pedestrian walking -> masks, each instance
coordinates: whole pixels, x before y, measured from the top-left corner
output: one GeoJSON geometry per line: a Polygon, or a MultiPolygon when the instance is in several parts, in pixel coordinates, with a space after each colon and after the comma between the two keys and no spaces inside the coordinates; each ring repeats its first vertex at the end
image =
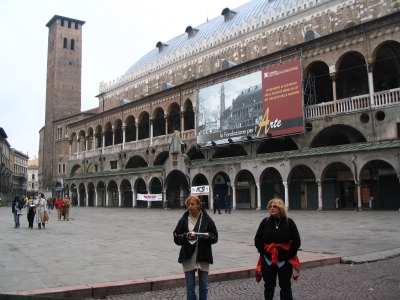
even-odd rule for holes
{"type": "Polygon", "coordinates": [[[42,225],[44,230],[45,228],[44,213],[47,212],[47,202],[45,198],[43,193],[39,193],[38,196],[38,197],[34,202],[34,204],[36,208],[36,218],[38,225],[38,229],[41,229],[41,225],[42,225]]]}
{"type": "Polygon", "coordinates": [[[66,221],[65,220],[69,221],[69,214],[70,206],[72,202],[68,195],[67,194],[64,196],[63,205],[63,213],[64,219],[62,220],[66,221]]]}
{"type": "Polygon", "coordinates": [[[232,201],[231,196],[229,191],[227,195],[226,194],[225,200],[226,208],[225,213],[231,214],[232,205],[232,201]]]}
{"type": "Polygon", "coordinates": [[[48,197],[47,202],[48,209],[52,209],[53,203],[53,198],[52,197],[48,197]]]}
{"type": "Polygon", "coordinates": [[[221,214],[220,209],[220,199],[219,194],[216,194],[216,198],[215,196],[213,204],[214,210],[214,215],[216,212],[217,209],[218,211],[218,213],[221,214]]]}
{"type": "Polygon", "coordinates": [[[58,220],[61,221],[61,217],[63,213],[63,207],[64,203],[63,199],[60,198],[62,197],[58,197],[56,201],[55,199],[55,204],[54,202],[58,215],[58,220]]]}
{"type": "Polygon", "coordinates": [[[27,201],[26,205],[27,211],[28,227],[28,228],[33,229],[33,225],[36,212],[36,210],[34,202],[34,195],[30,194],[32,195],[29,195],[29,199],[27,201]]]}
{"type": "Polygon", "coordinates": [[[185,276],[186,284],[187,300],[196,300],[197,298],[195,291],[195,272],[198,271],[199,285],[199,300],[206,300],[208,295],[208,279],[209,265],[213,263],[213,259],[211,245],[217,243],[218,239],[218,233],[214,222],[204,209],[202,209],[202,204],[199,198],[195,196],[190,196],[184,201],[188,209],[183,215],[179,221],[173,233],[174,237],[174,242],[181,247],[178,260],[182,265],[185,276]]]}
{"type": "Polygon", "coordinates": [[[22,214],[22,213],[21,209],[23,208],[23,204],[20,200],[18,196],[15,196],[12,205],[12,212],[14,216],[14,221],[15,225],[14,228],[19,228],[20,226],[20,217],[22,214]]]}
{"type": "Polygon", "coordinates": [[[300,235],[296,225],[292,219],[287,217],[287,211],[283,201],[277,198],[270,200],[267,207],[269,210],[269,217],[264,218],[261,222],[255,236],[255,245],[260,255],[259,261],[256,270],[256,277],[257,281],[261,280],[260,272],[264,281],[264,296],[266,300],[273,299],[276,283],[276,278],[278,275],[280,290],[280,299],[288,300],[293,299],[292,294],[291,281],[292,275],[297,280],[300,264],[297,256],[297,252],[301,244],[300,235]]]}

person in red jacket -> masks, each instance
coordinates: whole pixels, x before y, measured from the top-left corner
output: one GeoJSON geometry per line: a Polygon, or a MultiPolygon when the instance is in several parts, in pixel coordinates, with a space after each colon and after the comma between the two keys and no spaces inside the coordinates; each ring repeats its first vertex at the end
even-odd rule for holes
{"type": "Polygon", "coordinates": [[[58,218],[59,222],[61,219],[61,213],[62,215],[64,201],[60,198],[62,197],[58,197],[54,204],[57,210],[58,216],[58,218]]]}

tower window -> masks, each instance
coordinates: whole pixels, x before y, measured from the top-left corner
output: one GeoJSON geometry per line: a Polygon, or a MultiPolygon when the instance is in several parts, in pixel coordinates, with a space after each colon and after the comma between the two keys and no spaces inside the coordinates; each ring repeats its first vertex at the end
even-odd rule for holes
{"type": "Polygon", "coordinates": [[[67,38],[64,38],[63,43],[63,48],[66,49],[67,49],[67,38]]]}
{"type": "Polygon", "coordinates": [[[71,39],[71,50],[75,50],[75,40],[73,39],[71,39]]]}
{"type": "Polygon", "coordinates": [[[64,26],[64,20],[62,18],[61,22],[61,26],[64,26]]]}
{"type": "Polygon", "coordinates": [[[78,29],[78,22],[75,22],[75,29],[78,29]]]}
{"type": "Polygon", "coordinates": [[[71,21],[68,21],[68,28],[71,28],[71,21]]]}

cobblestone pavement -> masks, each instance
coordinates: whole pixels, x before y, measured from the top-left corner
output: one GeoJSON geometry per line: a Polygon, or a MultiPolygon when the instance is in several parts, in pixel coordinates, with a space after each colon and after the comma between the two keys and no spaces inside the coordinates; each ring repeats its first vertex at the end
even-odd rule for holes
{"type": "MultiPolygon", "coordinates": [[[[110,286],[119,286],[120,282],[158,279],[163,278],[168,284],[168,276],[182,276],[182,266],[177,262],[179,247],[174,244],[172,232],[185,209],[153,209],[72,207],[70,213],[70,221],[57,222],[56,211],[52,210],[45,230],[29,229],[26,216],[21,217],[21,228],[14,229],[11,207],[0,207],[0,294],[30,293],[39,295],[57,289],[76,291],[84,286],[89,292],[93,285],[105,287],[110,286]]],[[[341,210],[334,211],[290,211],[288,216],[294,219],[301,234],[302,242],[299,257],[301,261],[312,260],[326,254],[346,257],[351,261],[374,261],[400,254],[400,227],[398,211],[389,211],[367,210],[358,212],[341,210]]],[[[247,268],[254,266],[258,258],[258,254],[254,246],[254,236],[260,222],[269,213],[266,211],[234,210],[231,214],[211,215],[217,226],[219,234],[219,242],[213,246],[214,263],[211,268],[211,272],[223,272],[237,268],[247,268]]],[[[249,290],[253,283],[249,281],[246,285],[235,285],[228,290],[243,289],[249,290]]],[[[90,297],[89,293],[81,297],[90,297]]],[[[122,288],[120,293],[127,293],[122,288]]]]}
{"type": "MultiPolygon", "coordinates": [[[[300,275],[299,281],[292,284],[294,299],[321,300],[352,300],[365,299],[396,300],[400,299],[400,256],[386,260],[370,263],[358,264],[354,265],[348,264],[342,264],[306,269],[300,275]]],[[[250,300],[263,299],[263,281],[257,283],[254,278],[212,283],[209,286],[209,300],[250,300]]],[[[161,299],[165,300],[180,299],[186,299],[185,287],[149,292],[113,296],[109,296],[104,299],[111,300],[152,300],[161,299]]],[[[279,299],[279,287],[277,286],[274,299],[279,299]]]]}

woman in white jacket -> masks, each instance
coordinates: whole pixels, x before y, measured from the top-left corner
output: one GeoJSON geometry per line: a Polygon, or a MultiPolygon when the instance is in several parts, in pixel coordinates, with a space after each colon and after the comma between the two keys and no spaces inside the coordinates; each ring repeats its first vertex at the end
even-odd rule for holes
{"type": "Polygon", "coordinates": [[[43,225],[43,230],[45,227],[44,214],[47,210],[47,202],[44,198],[44,194],[43,193],[39,193],[38,197],[34,202],[34,204],[36,208],[36,217],[38,225],[38,229],[41,229],[41,225],[43,225]]]}

